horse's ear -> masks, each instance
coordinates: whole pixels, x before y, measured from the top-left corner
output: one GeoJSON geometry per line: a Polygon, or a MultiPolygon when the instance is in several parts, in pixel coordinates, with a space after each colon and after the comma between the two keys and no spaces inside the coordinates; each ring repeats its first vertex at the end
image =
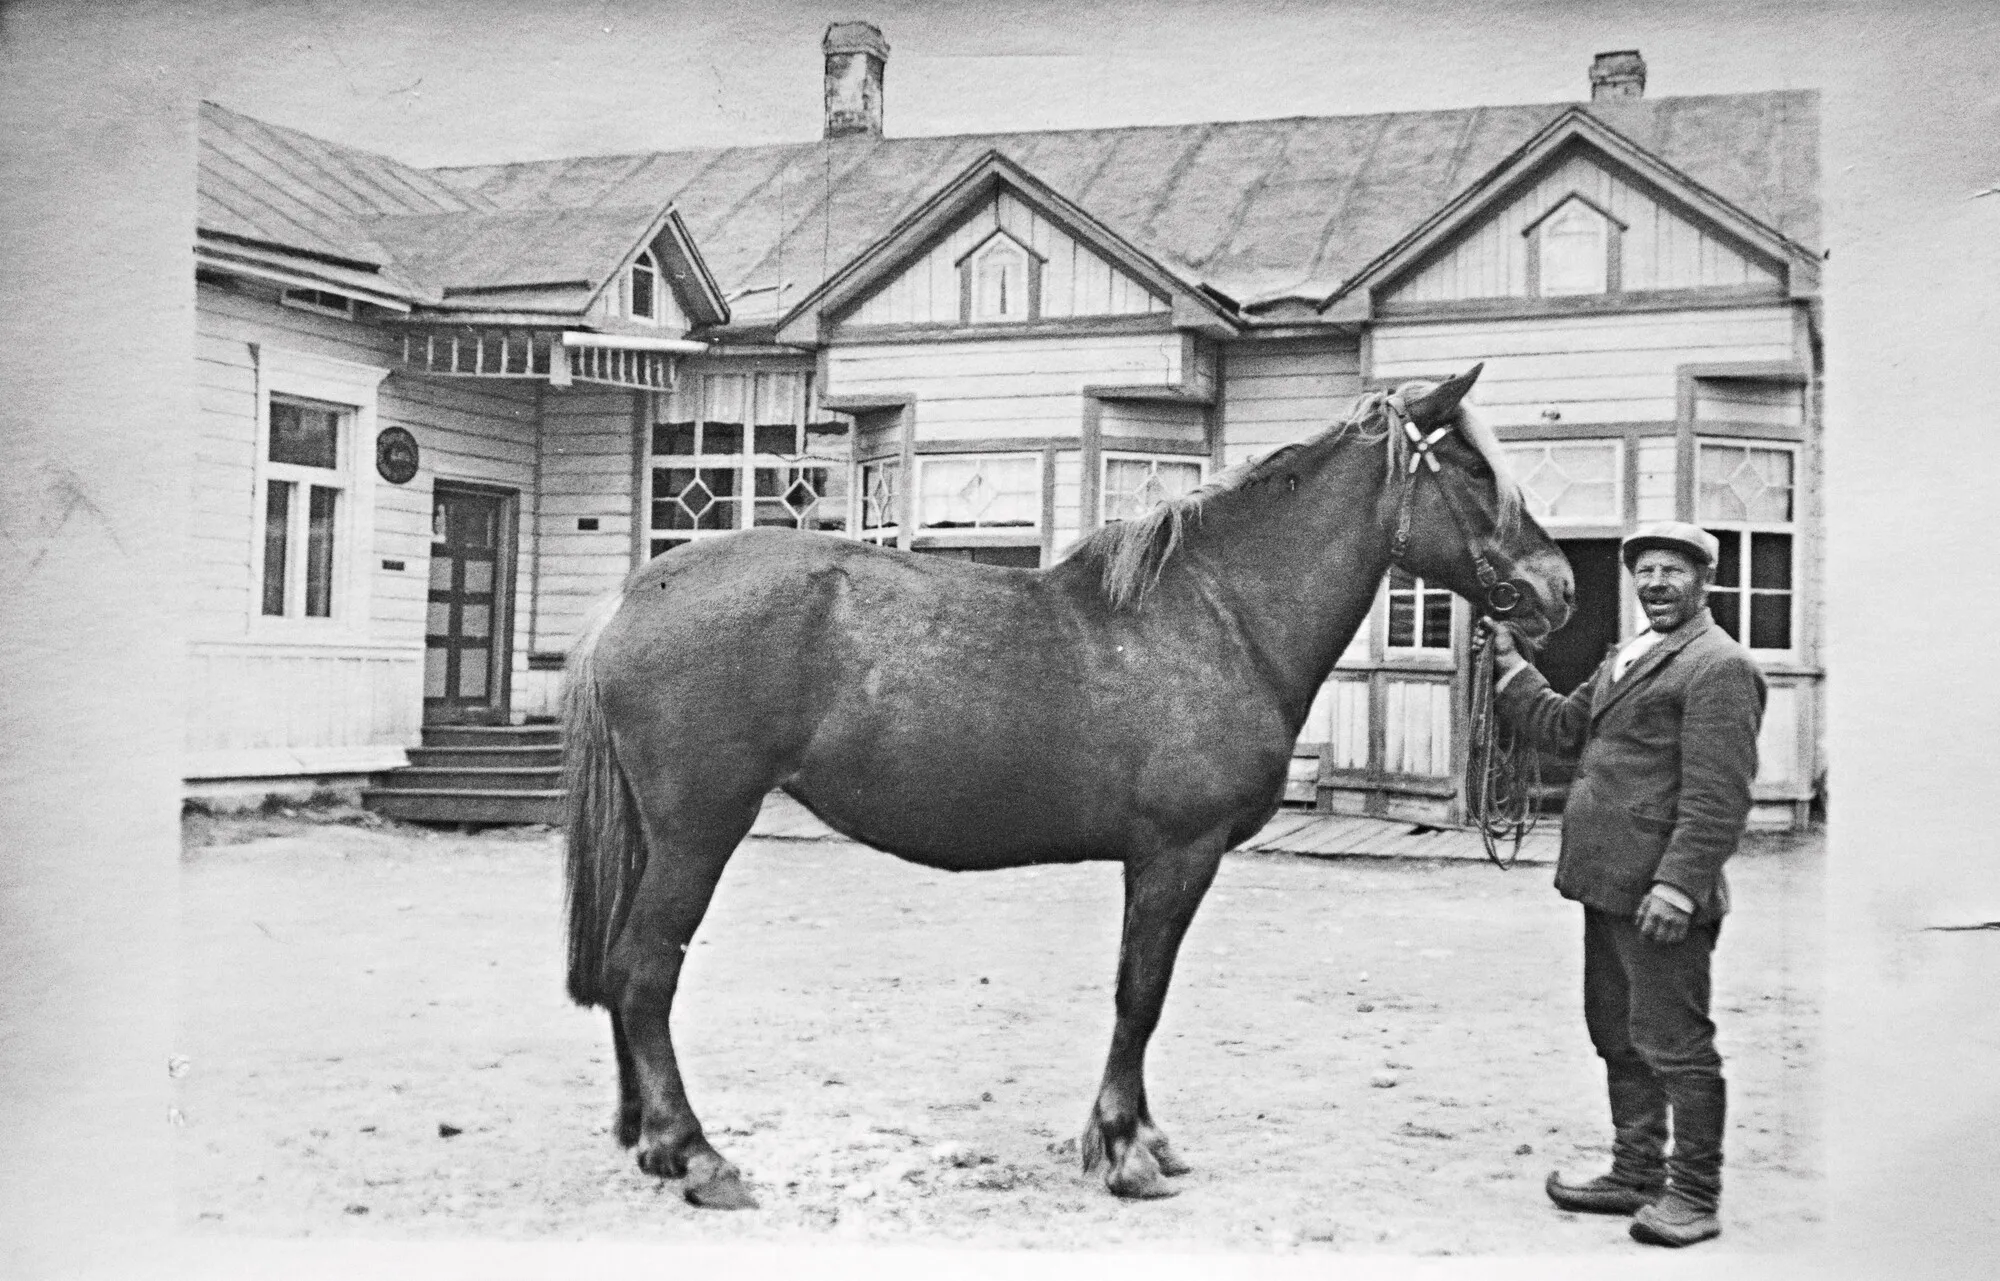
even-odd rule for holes
{"type": "Polygon", "coordinates": [[[1412,419],[1425,426],[1436,426],[1450,418],[1463,398],[1474,384],[1483,369],[1483,361],[1463,373],[1446,380],[1421,399],[1410,406],[1408,411],[1412,419]]]}

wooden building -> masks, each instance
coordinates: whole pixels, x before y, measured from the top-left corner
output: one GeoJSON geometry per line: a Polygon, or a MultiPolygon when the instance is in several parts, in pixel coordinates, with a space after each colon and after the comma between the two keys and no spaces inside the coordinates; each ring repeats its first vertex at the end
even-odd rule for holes
{"type": "MultiPolygon", "coordinates": [[[[1324,428],[1363,390],[1487,362],[1473,399],[1497,425],[1538,513],[1577,567],[1580,612],[1545,660],[1557,684],[1580,679],[1636,617],[1620,579],[1615,540],[1638,521],[1691,518],[1716,532],[1726,550],[1713,608],[1770,674],[1757,820],[1802,822],[1821,773],[1817,95],[1800,91],[1647,99],[1636,54],[1600,55],[1587,102],[1364,116],[908,139],[881,136],[883,38],[864,23],[827,31],[827,136],[817,142],[422,171],[209,106],[203,118],[198,267],[203,399],[195,545],[200,557],[189,777],[208,788],[371,773],[401,765],[429,722],[521,723],[553,713],[562,655],[586,607],[646,557],[751,524],[803,528],[1006,566],[1046,566],[1091,529],[1197,485],[1215,470],[1324,428]]],[[[1395,574],[1314,709],[1296,754],[1292,800],[1442,822],[1458,817],[1467,608],[1431,585],[1395,574]]]]}

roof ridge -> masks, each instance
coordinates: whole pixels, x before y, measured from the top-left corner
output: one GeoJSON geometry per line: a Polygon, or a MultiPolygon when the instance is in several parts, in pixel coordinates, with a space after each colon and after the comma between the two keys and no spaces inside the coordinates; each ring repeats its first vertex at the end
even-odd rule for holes
{"type": "MultiPolygon", "coordinates": [[[[1278,116],[1156,124],[1099,125],[1063,128],[897,135],[871,139],[816,139],[647,149],[555,157],[533,160],[420,167],[419,172],[432,173],[511,169],[675,155],[690,155],[783,148],[864,147],[969,139],[1016,139],[1093,134],[1130,134],[1195,129],[1217,129],[1314,121],[1353,121],[1544,108],[1593,107],[1592,99],[1564,99],[1543,101],[1346,113],[1306,113],[1278,116]]],[[[1664,96],[1627,100],[1642,110],[1664,104],[1809,94],[1820,92],[1810,87],[1664,96]]]]}

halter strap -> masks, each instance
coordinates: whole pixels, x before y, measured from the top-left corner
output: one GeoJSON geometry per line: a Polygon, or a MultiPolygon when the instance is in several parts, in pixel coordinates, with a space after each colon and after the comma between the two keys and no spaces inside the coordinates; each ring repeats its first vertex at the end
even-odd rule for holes
{"type": "MultiPolygon", "coordinates": [[[[1409,443],[1410,455],[1402,476],[1396,524],[1391,547],[1391,563],[1409,572],[1403,563],[1411,531],[1414,496],[1421,467],[1426,466],[1435,476],[1441,469],[1433,447],[1452,430],[1448,425],[1434,429],[1427,435],[1421,432],[1396,393],[1388,395],[1383,402],[1392,433],[1400,431],[1409,443]]],[[[1513,583],[1501,579],[1475,544],[1456,502],[1440,482],[1440,491],[1445,506],[1468,549],[1479,582],[1486,595],[1487,612],[1499,618],[1508,615],[1520,602],[1520,591],[1513,583]]]]}

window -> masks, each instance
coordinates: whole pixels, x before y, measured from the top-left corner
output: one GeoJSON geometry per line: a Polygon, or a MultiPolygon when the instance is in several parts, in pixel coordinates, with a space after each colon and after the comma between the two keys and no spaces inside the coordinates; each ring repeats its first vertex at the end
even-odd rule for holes
{"type": "Polygon", "coordinates": [[[273,617],[331,618],[334,606],[337,540],[345,480],[342,470],[343,449],[347,444],[350,408],[274,398],[269,401],[269,425],[262,486],[261,614],[273,617]]]}
{"type": "Polygon", "coordinates": [[[901,459],[887,459],[862,464],[859,477],[861,495],[860,536],[863,541],[890,546],[897,545],[900,528],[901,459]]]}
{"type": "Polygon", "coordinates": [[[353,300],[345,296],[327,291],[310,288],[287,288],[281,292],[281,303],[298,308],[351,319],[354,312],[353,300]]]}
{"type": "Polygon", "coordinates": [[[642,252],[628,270],[628,287],[629,313],[632,318],[657,323],[660,318],[660,299],[662,278],[657,261],[650,249],[642,252]]]}
{"type": "Polygon", "coordinates": [[[1448,589],[1431,585],[1399,568],[1392,568],[1389,575],[1387,595],[1388,607],[1387,647],[1393,650],[1424,650],[1449,651],[1451,647],[1451,594],[1448,589]]]}
{"type": "Polygon", "coordinates": [[[1041,525],[1041,460],[1038,454],[937,456],[919,459],[918,527],[925,530],[991,529],[1034,530],[1041,525]]]}
{"type": "Polygon", "coordinates": [[[1034,319],[1039,309],[1034,295],[1038,274],[1032,252],[1005,233],[996,233],[968,256],[962,269],[968,273],[965,285],[969,322],[1010,322],[1034,319]]]}
{"type": "Polygon", "coordinates": [[[1604,293],[1609,287],[1608,271],[1610,242],[1609,228],[1605,217],[1579,199],[1570,199],[1544,220],[1534,232],[1539,246],[1539,291],[1544,297],[1604,293]]]}
{"type": "Polygon", "coordinates": [[[650,555],[656,555],[691,539],[756,526],[843,532],[847,526],[847,475],[845,424],[809,420],[810,376],[803,372],[773,371],[738,374],[686,375],[664,403],[665,420],[654,424],[650,444],[649,500],[650,555]]]}
{"type": "Polygon", "coordinates": [[[1107,454],[1104,458],[1102,517],[1105,523],[1139,517],[1165,501],[1187,495],[1202,484],[1204,467],[1201,460],[1182,457],[1107,454]]]}
{"type": "Polygon", "coordinates": [[[1622,520],[1622,441],[1549,442],[1506,444],[1505,453],[1513,475],[1518,477],[1532,515],[1545,524],[1619,524],[1622,520]]]}
{"type": "Polygon", "coordinates": [[[1795,452],[1788,446],[1703,442],[1698,445],[1696,508],[1699,523],[1718,538],[1719,550],[1715,581],[1709,593],[1709,605],[1718,625],[1753,651],[1785,651],[1793,649],[1795,452]]]}

